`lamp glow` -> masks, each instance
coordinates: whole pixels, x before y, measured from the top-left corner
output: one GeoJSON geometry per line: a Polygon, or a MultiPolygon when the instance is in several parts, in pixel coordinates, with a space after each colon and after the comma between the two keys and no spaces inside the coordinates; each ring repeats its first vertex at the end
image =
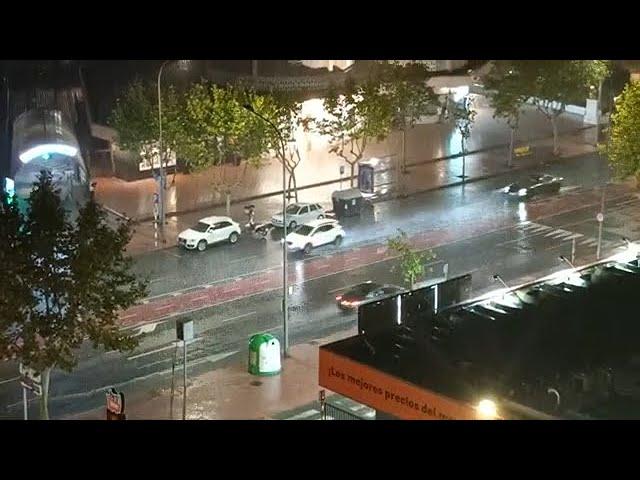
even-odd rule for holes
{"type": "Polygon", "coordinates": [[[41,144],[27,150],[19,155],[20,160],[24,163],[27,163],[38,157],[42,157],[46,160],[53,154],[58,154],[72,157],[77,154],[77,148],[69,145],[59,144],[41,144]]]}
{"type": "Polygon", "coordinates": [[[480,417],[484,419],[492,419],[497,417],[497,407],[494,401],[487,399],[483,399],[477,405],[476,409],[480,417]]]}

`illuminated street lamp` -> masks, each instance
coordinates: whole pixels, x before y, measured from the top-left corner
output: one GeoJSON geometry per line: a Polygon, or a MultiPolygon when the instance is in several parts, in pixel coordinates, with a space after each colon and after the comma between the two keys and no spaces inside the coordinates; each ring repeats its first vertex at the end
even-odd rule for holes
{"type": "Polygon", "coordinates": [[[476,407],[479,419],[489,420],[498,418],[497,406],[493,400],[488,399],[482,399],[476,407]]]}

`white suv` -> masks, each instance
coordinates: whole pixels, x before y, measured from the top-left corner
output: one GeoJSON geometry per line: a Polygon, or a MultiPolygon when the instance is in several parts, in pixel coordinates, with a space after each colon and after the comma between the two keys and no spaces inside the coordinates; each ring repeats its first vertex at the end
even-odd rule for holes
{"type": "Polygon", "coordinates": [[[300,226],[295,231],[288,234],[286,238],[287,249],[292,252],[301,251],[308,255],[313,248],[330,243],[340,245],[345,235],[343,227],[335,220],[320,219],[312,221],[300,226]]]}
{"type": "MultiPolygon", "coordinates": [[[[323,219],[325,216],[325,211],[319,204],[301,203],[292,203],[286,209],[286,214],[288,225],[288,229],[294,230],[296,226],[304,224],[317,219],[323,219]]],[[[284,227],[282,211],[272,216],[271,223],[277,227],[284,227]]]]}
{"type": "Polygon", "coordinates": [[[191,250],[196,248],[200,251],[204,251],[208,245],[224,241],[228,241],[232,244],[236,244],[241,232],[240,225],[229,217],[223,216],[212,216],[201,219],[195,226],[180,233],[178,237],[178,245],[191,250]]]}

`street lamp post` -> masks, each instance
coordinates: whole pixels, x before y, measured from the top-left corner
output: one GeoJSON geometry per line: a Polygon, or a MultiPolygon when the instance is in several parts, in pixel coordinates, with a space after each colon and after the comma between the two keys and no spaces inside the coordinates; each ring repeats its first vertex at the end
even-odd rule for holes
{"type": "Polygon", "coordinates": [[[288,226],[286,214],[287,200],[286,166],[284,161],[286,154],[285,142],[278,128],[268,119],[259,113],[249,103],[242,106],[250,112],[255,115],[273,128],[280,142],[280,146],[282,153],[282,187],[283,227],[282,253],[283,259],[283,296],[282,300],[283,322],[283,342],[284,356],[287,357],[289,353],[288,326],[288,277],[287,273],[288,269],[287,248],[286,239],[288,226]]]}
{"type": "MultiPolygon", "coordinates": [[[[165,217],[165,198],[166,174],[163,163],[163,144],[162,113],[161,84],[162,74],[166,65],[173,62],[175,60],[165,60],[160,67],[157,78],[158,113],[159,136],[158,147],[160,185],[159,186],[159,202],[160,206],[159,211],[159,222],[164,233],[165,217]]],[[[178,62],[181,69],[186,69],[189,61],[179,60],[178,62]]]]}
{"type": "Polygon", "coordinates": [[[159,163],[159,175],[160,179],[159,184],[159,202],[160,206],[159,211],[159,217],[158,219],[162,230],[164,233],[165,215],[165,187],[166,179],[163,162],[162,154],[163,150],[162,137],[163,132],[162,127],[162,110],[161,87],[161,80],[164,67],[172,61],[168,60],[163,62],[159,70],[157,78],[158,111],[159,133],[158,151],[159,163]]]}

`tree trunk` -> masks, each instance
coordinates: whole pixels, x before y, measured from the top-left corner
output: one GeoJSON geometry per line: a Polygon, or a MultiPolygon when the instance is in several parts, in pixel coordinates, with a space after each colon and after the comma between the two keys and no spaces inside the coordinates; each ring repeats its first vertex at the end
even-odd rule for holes
{"type": "Polygon", "coordinates": [[[553,135],[554,143],[553,152],[554,156],[555,156],[559,155],[558,134],[557,118],[556,116],[552,116],[551,118],[551,122],[553,131],[553,135]]]}
{"type": "Polygon", "coordinates": [[[354,186],[355,167],[355,161],[354,163],[350,163],[350,187],[353,188],[354,186]]]}
{"type": "Polygon", "coordinates": [[[406,152],[406,127],[404,127],[402,131],[402,173],[406,173],[407,169],[406,152]]]}
{"type": "Polygon", "coordinates": [[[462,158],[462,174],[461,176],[464,183],[466,176],[466,158],[465,145],[464,138],[463,136],[461,140],[462,158]]]}
{"type": "Polygon", "coordinates": [[[231,207],[231,192],[227,190],[225,193],[226,201],[226,215],[230,217],[231,215],[230,209],[231,207]]]}
{"type": "Polygon", "coordinates": [[[48,404],[49,396],[49,389],[51,368],[47,368],[41,372],[42,386],[42,395],[40,398],[40,420],[48,420],[49,418],[48,404]]]}
{"type": "Polygon", "coordinates": [[[510,143],[509,154],[508,158],[507,167],[512,167],[513,156],[514,152],[515,129],[513,126],[511,129],[510,143]]]}

